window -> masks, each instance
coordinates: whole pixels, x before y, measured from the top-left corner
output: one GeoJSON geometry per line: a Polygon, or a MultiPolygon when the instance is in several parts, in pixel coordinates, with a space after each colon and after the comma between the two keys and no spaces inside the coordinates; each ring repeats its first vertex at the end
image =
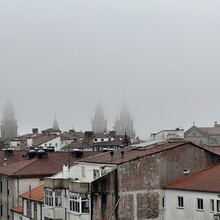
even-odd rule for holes
{"type": "Polygon", "coordinates": [[[73,194],[70,194],[70,211],[74,212],[78,212],[79,214],[80,210],[80,198],[73,194]]]}
{"type": "Polygon", "coordinates": [[[177,207],[180,208],[184,208],[184,198],[182,196],[178,196],[178,202],[177,207]]]}
{"type": "Polygon", "coordinates": [[[94,180],[100,177],[100,173],[98,169],[94,169],[93,172],[93,178],[94,180]]]}
{"type": "Polygon", "coordinates": [[[212,199],[210,199],[210,211],[213,212],[214,212],[214,200],[212,199]]]}
{"type": "Polygon", "coordinates": [[[85,167],[81,167],[81,176],[84,177],[85,177],[85,167]]]}
{"type": "Polygon", "coordinates": [[[163,210],[165,207],[165,197],[162,197],[162,204],[161,205],[163,210]]]}
{"type": "Polygon", "coordinates": [[[37,204],[38,203],[34,202],[34,220],[36,219],[37,220],[37,204]]]}
{"type": "Polygon", "coordinates": [[[48,189],[45,189],[45,204],[49,206],[53,206],[53,191],[48,189]]]}
{"type": "Polygon", "coordinates": [[[61,207],[62,205],[62,190],[58,189],[56,189],[55,192],[55,206],[57,207],[61,207]]]}
{"type": "Polygon", "coordinates": [[[216,201],[217,205],[217,212],[220,212],[220,200],[218,200],[216,201]]]}
{"type": "Polygon", "coordinates": [[[81,195],[72,193],[69,195],[70,201],[70,211],[80,213],[89,213],[89,197],[86,195],[81,195]]]}
{"type": "Polygon", "coordinates": [[[203,210],[203,199],[199,198],[197,198],[197,210],[203,210]]]}
{"type": "Polygon", "coordinates": [[[30,217],[31,217],[31,204],[30,200],[26,200],[26,208],[27,216],[30,217]]]}
{"type": "Polygon", "coordinates": [[[81,196],[81,212],[84,213],[89,213],[89,198],[87,196],[83,196],[82,198],[81,196]]]}

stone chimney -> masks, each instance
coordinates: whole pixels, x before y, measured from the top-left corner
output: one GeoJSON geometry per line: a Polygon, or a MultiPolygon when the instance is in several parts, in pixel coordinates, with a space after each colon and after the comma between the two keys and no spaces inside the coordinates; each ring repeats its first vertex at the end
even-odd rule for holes
{"type": "Polygon", "coordinates": [[[86,131],[85,134],[85,142],[89,144],[91,144],[92,143],[93,135],[94,134],[93,131],[86,131]]]}

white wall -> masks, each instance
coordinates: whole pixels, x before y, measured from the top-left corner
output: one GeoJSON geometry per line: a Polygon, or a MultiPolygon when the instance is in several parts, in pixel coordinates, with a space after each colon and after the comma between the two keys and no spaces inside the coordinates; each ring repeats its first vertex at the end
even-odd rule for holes
{"type": "MultiPolygon", "coordinates": [[[[101,164],[85,163],[77,162],[76,165],[70,167],[69,172],[69,178],[73,178],[73,179],[77,178],[80,182],[91,182],[94,180],[93,175],[93,170],[99,170],[100,174],[100,176],[105,174],[105,173],[110,171],[114,169],[117,166],[106,164],[101,164]],[[85,167],[85,177],[82,176],[82,167],[85,167]]],[[[66,174],[64,176],[63,172],[61,172],[53,176],[53,178],[65,178],[66,174]]],[[[66,167],[64,170],[65,174],[66,172],[66,167]]]]}
{"type": "Polygon", "coordinates": [[[165,192],[165,220],[213,220],[213,214],[217,212],[216,211],[217,205],[216,207],[217,200],[220,200],[220,198],[218,198],[217,193],[198,192],[194,191],[174,190],[170,190],[166,189],[165,192]],[[183,196],[184,198],[184,208],[177,208],[177,196],[183,196]],[[197,208],[197,198],[202,198],[203,200],[203,204],[204,210],[202,211],[198,211],[197,208]],[[215,208],[214,212],[210,211],[210,199],[214,199],[215,208]]]}
{"type": "Polygon", "coordinates": [[[61,147],[61,145],[60,136],[59,136],[55,138],[40,145],[39,146],[43,147],[47,146],[45,147],[51,147],[49,146],[54,147],[55,152],[56,151],[60,151],[61,147]]]}

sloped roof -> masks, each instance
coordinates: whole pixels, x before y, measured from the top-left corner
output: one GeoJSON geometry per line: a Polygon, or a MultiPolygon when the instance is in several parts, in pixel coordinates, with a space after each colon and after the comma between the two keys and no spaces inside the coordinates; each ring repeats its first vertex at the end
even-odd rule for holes
{"type": "Polygon", "coordinates": [[[7,154],[7,151],[2,151],[4,150],[0,151],[0,167],[4,165],[20,161],[21,160],[23,160],[22,155],[26,155],[27,151],[25,150],[17,150],[12,152],[14,153],[10,154],[7,154]]]}
{"type": "Polygon", "coordinates": [[[204,135],[204,134],[215,135],[220,135],[220,127],[198,127],[194,125],[185,132],[185,135],[188,134],[191,130],[196,129],[196,130],[204,135]]]}
{"type": "Polygon", "coordinates": [[[23,214],[23,206],[17,206],[19,207],[12,208],[11,211],[14,212],[21,214],[23,214]]]}
{"type": "Polygon", "coordinates": [[[220,135],[220,127],[198,127],[198,129],[200,129],[202,131],[211,135],[220,135]]]}
{"type": "Polygon", "coordinates": [[[39,186],[30,190],[31,191],[28,191],[20,195],[21,198],[22,196],[22,198],[38,202],[43,203],[44,201],[44,184],[43,184],[39,186]]]}
{"type": "Polygon", "coordinates": [[[37,146],[49,141],[54,139],[60,136],[57,135],[55,134],[48,135],[50,134],[40,134],[34,137],[33,138],[33,146],[37,146]]]}
{"type": "Polygon", "coordinates": [[[195,173],[192,174],[177,180],[165,185],[164,188],[166,189],[183,190],[198,191],[211,192],[215,192],[220,193],[220,174],[219,176],[220,170],[220,164],[212,166],[199,172],[195,173]]]}
{"type": "Polygon", "coordinates": [[[182,142],[168,142],[162,143],[157,146],[149,147],[151,146],[146,147],[142,146],[142,147],[129,146],[124,148],[119,149],[115,151],[114,152],[113,156],[110,155],[110,152],[103,153],[84,159],[79,160],[79,162],[97,163],[112,164],[119,164],[134,160],[138,158],[145,157],[150,155],[159,153],[163,151],[165,151],[181,146],[189,144],[189,145],[193,145],[197,147],[200,147],[189,142],[184,142],[180,141],[182,142]],[[123,158],[121,152],[121,151],[125,151],[124,152],[123,158]]]}
{"type": "MultiPolygon", "coordinates": [[[[50,176],[55,174],[61,171],[62,169],[63,164],[67,164],[69,160],[70,164],[70,165],[74,165],[77,160],[82,159],[80,158],[74,157],[69,154],[71,153],[65,152],[48,152],[48,157],[46,158],[38,159],[40,158],[26,159],[21,159],[21,161],[13,163],[3,166],[0,167],[0,175],[15,176],[19,176],[25,178],[25,177],[46,176],[50,176]]],[[[82,158],[84,158],[98,154],[99,152],[94,152],[90,151],[92,152],[84,152],[82,158]]]]}

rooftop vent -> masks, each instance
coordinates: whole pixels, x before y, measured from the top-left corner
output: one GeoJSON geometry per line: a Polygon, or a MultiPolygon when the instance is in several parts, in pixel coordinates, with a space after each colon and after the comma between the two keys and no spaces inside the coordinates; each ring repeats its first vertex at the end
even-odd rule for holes
{"type": "Polygon", "coordinates": [[[8,156],[13,155],[13,150],[11,148],[7,148],[5,151],[5,154],[8,156]]]}
{"type": "Polygon", "coordinates": [[[37,151],[37,158],[42,159],[43,158],[47,158],[48,154],[47,156],[47,152],[46,152],[42,149],[41,149],[37,151]]]}
{"type": "Polygon", "coordinates": [[[37,154],[35,150],[31,150],[27,153],[28,155],[29,160],[30,159],[35,158],[37,154]]]}
{"type": "Polygon", "coordinates": [[[76,157],[82,157],[83,155],[83,151],[77,148],[76,148],[72,150],[71,154],[76,157]]]}

